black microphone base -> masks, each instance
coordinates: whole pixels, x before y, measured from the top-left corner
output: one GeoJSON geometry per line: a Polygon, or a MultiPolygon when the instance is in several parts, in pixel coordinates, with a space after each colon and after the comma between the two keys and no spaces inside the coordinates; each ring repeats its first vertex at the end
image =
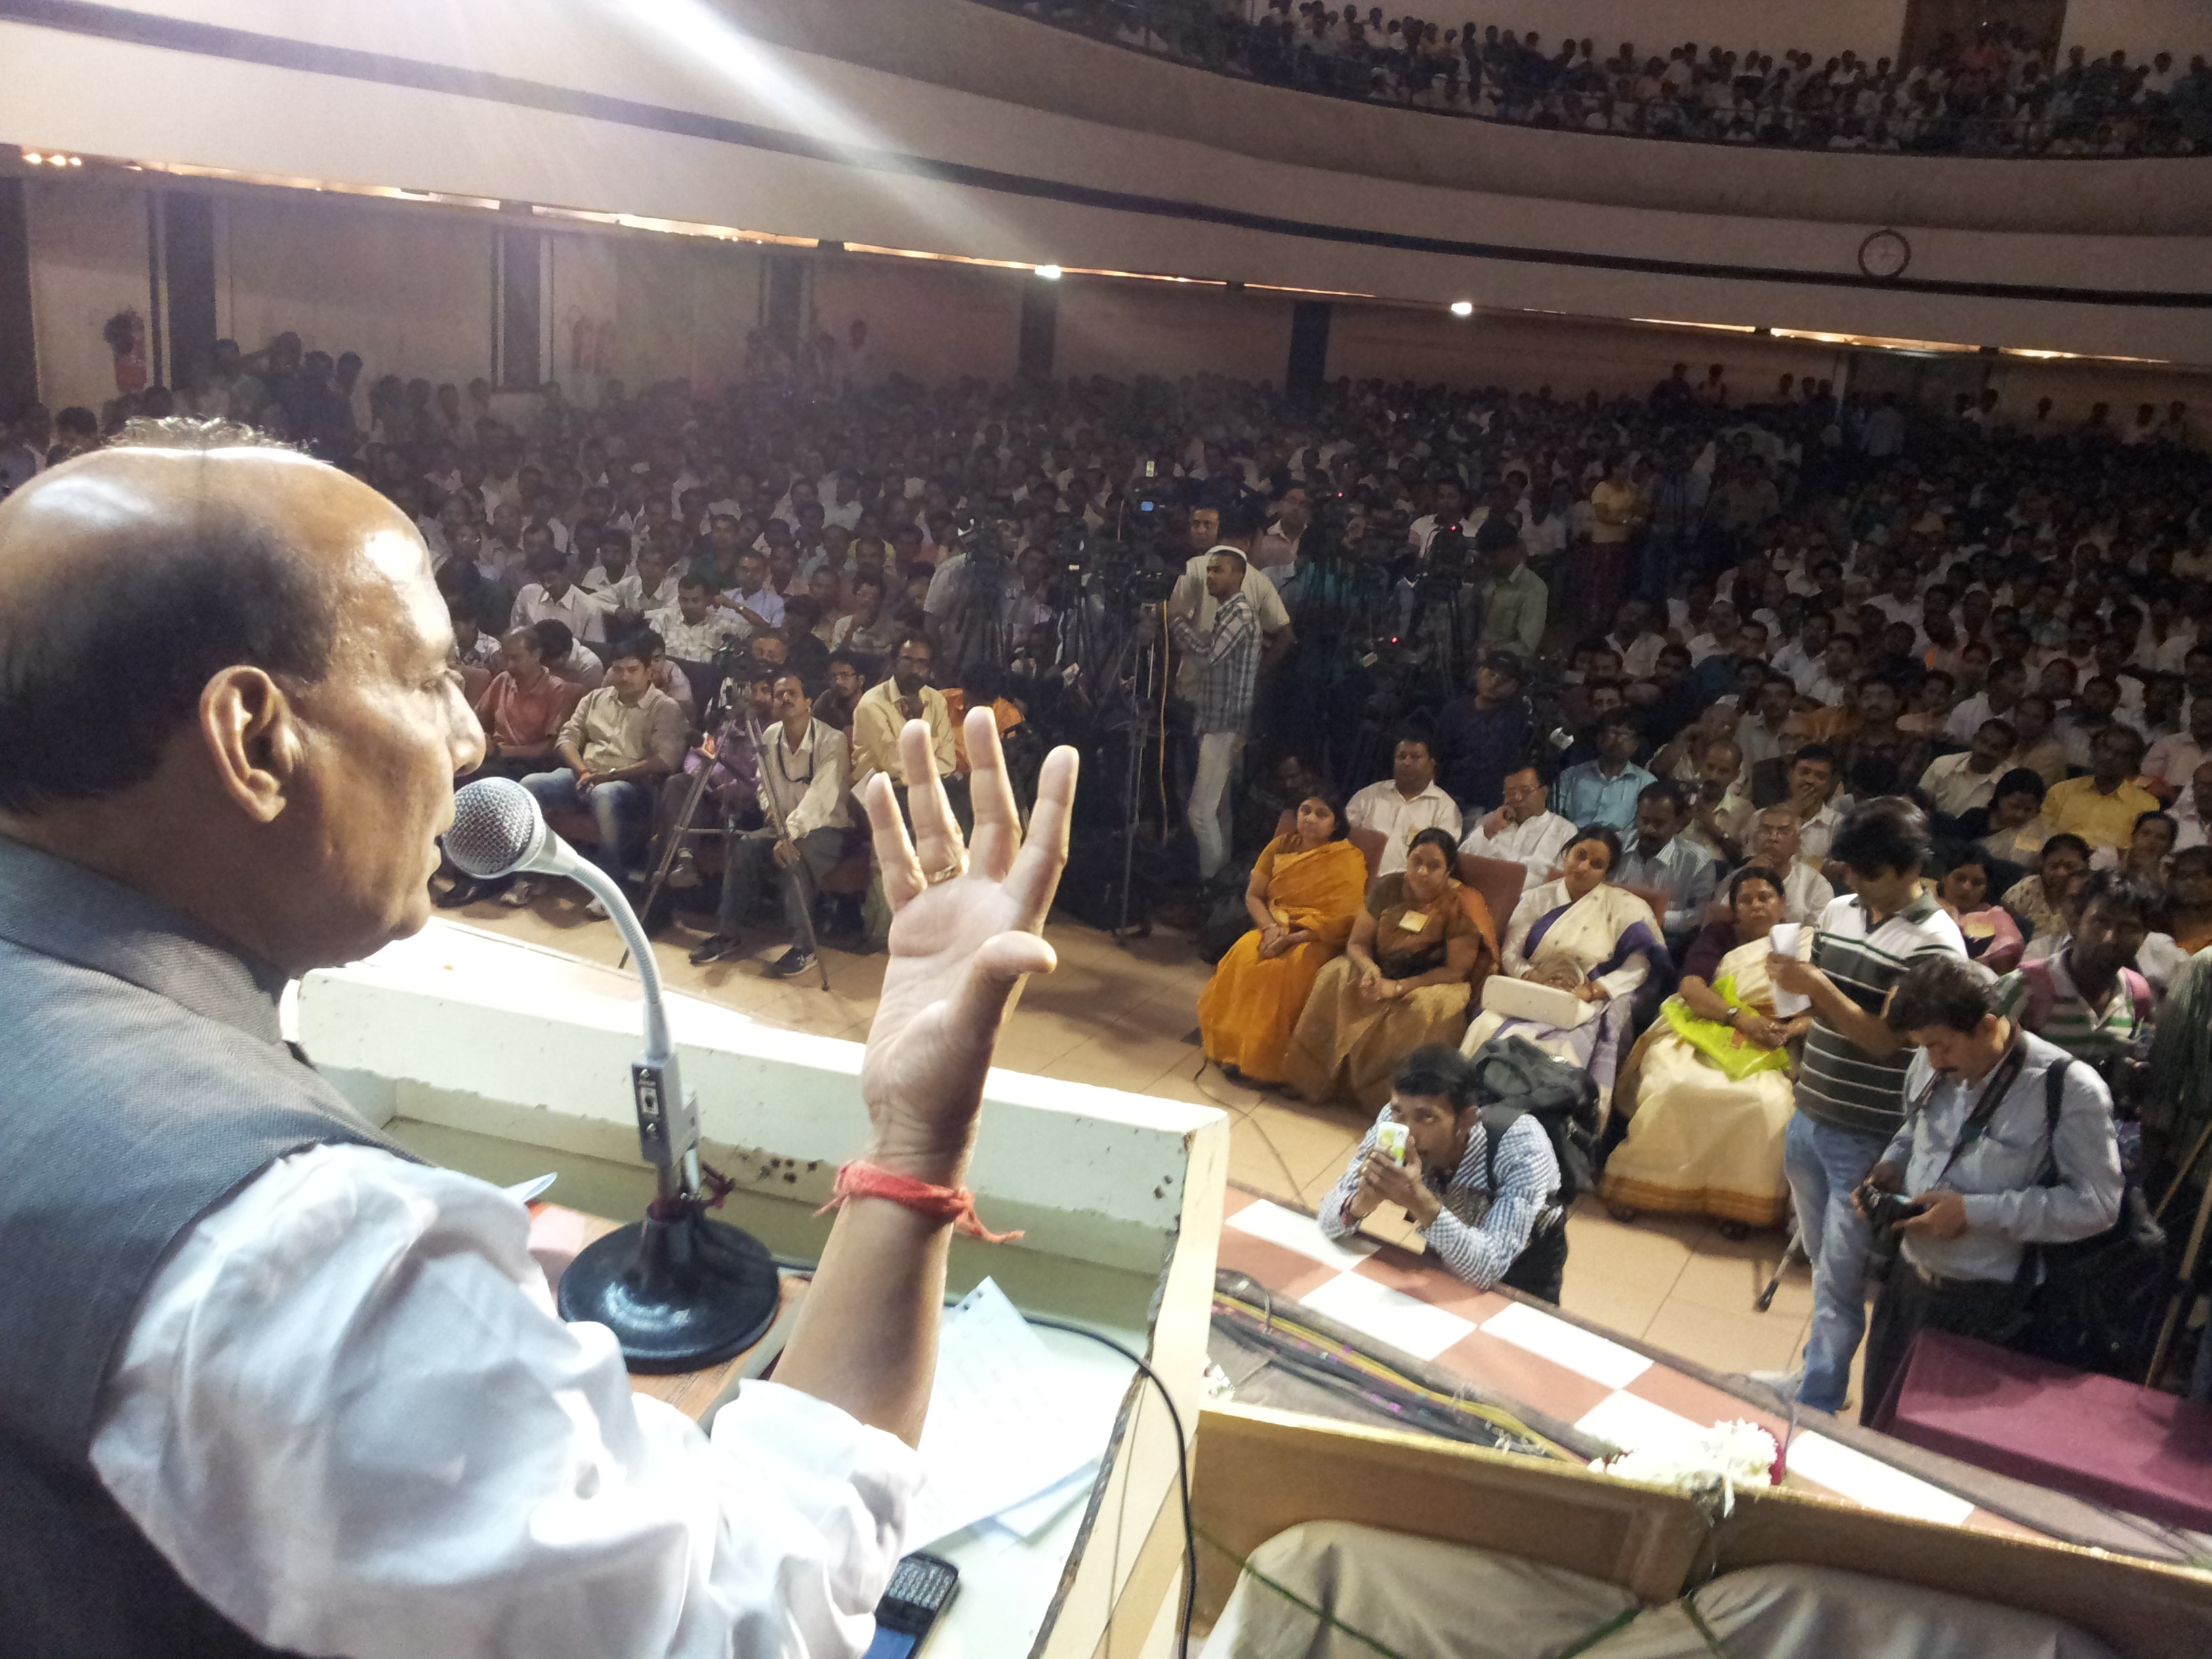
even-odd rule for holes
{"type": "Polygon", "coordinates": [[[577,1256],[561,1278],[556,1304],[563,1320],[603,1323],[616,1334],[629,1370],[643,1374],[680,1373],[721,1364],[760,1340],[775,1318],[781,1292],[777,1271],[765,1247],[746,1232],[702,1215],[696,1206],[686,1202],[672,1220],[649,1217],[600,1238],[577,1256]]]}

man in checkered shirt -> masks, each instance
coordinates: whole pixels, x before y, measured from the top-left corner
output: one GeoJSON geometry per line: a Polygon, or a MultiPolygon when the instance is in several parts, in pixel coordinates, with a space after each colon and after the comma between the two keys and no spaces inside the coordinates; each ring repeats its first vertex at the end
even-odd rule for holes
{"type": "Polygon", "coordinates": [[[1559,1163],[1549,1135],[1534,1115],[1522,1115],[1504,1128],[1493,1156],[1474,1096],[1473,1063],[1450,1044],[1419,1047],[1401,1061],[1394,1078],[1392,1099],[1367,1133],[1340,1180],[1318,1207],[1317,1221],[1327,1237],[1343,1238],[1382,1204],[1401,1206],[1421,1233],[1428,1249],[1455,1276],[1479,1290],[1501,1284],[1556,1305],[1560,1297],[1567,1251],[1559,1163]],[[1406,1126],[1407,1152],[1402,1164],[1379,1149],[1382,1128],[1392,1123],[1406,1126]]]}
{"type": "Polygon", "coordinates": [[[1200,878],[1210,880],[1227,861],[1231,817],[1230,787],[1250,720],[1263,641],[1258,620],[1243,590],[1248,562],[1246,552],[1232,539],[1209,549],[1206,574],[1206,592],[1218,604],[1211,628],[1202,633],[1189,617],[1176,617],[1170,624],[1176,646],[1198,659],[1201,667],[1194,696],[1199,758],[1187,817],[1198,842],[1200,878]]]}

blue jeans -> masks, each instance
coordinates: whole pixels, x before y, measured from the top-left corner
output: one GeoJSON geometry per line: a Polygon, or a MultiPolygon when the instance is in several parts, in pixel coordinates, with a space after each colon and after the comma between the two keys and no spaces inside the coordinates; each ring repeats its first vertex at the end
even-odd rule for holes
{"type": "Polygon", "coordinates": [[[544,811],[581,808],[589,811],[596,827],[598,844],[584,854],[619,884],[625,881],[629,853],[642,847],[651,833],[655,797],[647,787],[628,781],[598,784],[587,795],[578,793],[576,773],[566,768],[525,776],[521,782],[544,811]]]}
{"type": "Polygon", "coordinates": [[[1866,1328],[1864,1269],[1869,1227],[1851,1200],[1853,1193],[1885,1151],[1888,1138],[1859,1134],[1817,1122],[1799,1111],[1791,1120],[1785,1134],[1785,1172],[1790,1187],[1802,1244],[1814,1273],[1814,1303],[1798,1398],[1803,1404],[1832,1413],[1842,1410],[1848,1395],[1851,1362],[1866,1328]]]}

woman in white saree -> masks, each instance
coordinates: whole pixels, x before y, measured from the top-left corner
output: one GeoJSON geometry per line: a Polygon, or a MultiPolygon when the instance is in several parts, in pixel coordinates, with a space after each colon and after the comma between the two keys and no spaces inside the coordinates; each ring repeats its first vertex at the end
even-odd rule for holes
{"type": "Polygon", "coordinates": [[[1644,899],[1606,882],[1620,855],[1620,838],[1610,828],[1597,826],[1581,830],[1562,854],[1560,876],[1527,892],[1515,909],[1501,953],[1503,972],[1485,983],[1482,1012],[1471,1024],[1461,1047],[1470,1056],[1492,1036],[1517,1034],[1589,1072],[1602,1092],[1609,1093],[1633,994],[1657,964],[1669,963],[1659,921],[1644,899]]]}

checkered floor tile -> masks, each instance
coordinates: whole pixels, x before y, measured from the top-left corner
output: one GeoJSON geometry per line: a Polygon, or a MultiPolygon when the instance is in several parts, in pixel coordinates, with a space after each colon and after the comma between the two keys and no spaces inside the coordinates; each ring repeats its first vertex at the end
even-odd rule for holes
{"type": "MultiPolygon", "coordinates": [[[[1470,1287],[1410,1254],[1362,1237],[1330,1241],[1310,1216],[1231,1188],[1218,1263],[1388,1347],[1455,1372],[1507,1401],[1520,1401],[1626,1449],[1649,1449],[1723,1421],[1758,1420],[1780,1440],[1789,1432],[1788,1422],[1615,1340],[1528,1304],[1470,1287]]],[[[1925,1521],[2009,1529],[1961,1498],[1802,1426],[1790,1449],[1794,1487],[1925,1521]]]]}

